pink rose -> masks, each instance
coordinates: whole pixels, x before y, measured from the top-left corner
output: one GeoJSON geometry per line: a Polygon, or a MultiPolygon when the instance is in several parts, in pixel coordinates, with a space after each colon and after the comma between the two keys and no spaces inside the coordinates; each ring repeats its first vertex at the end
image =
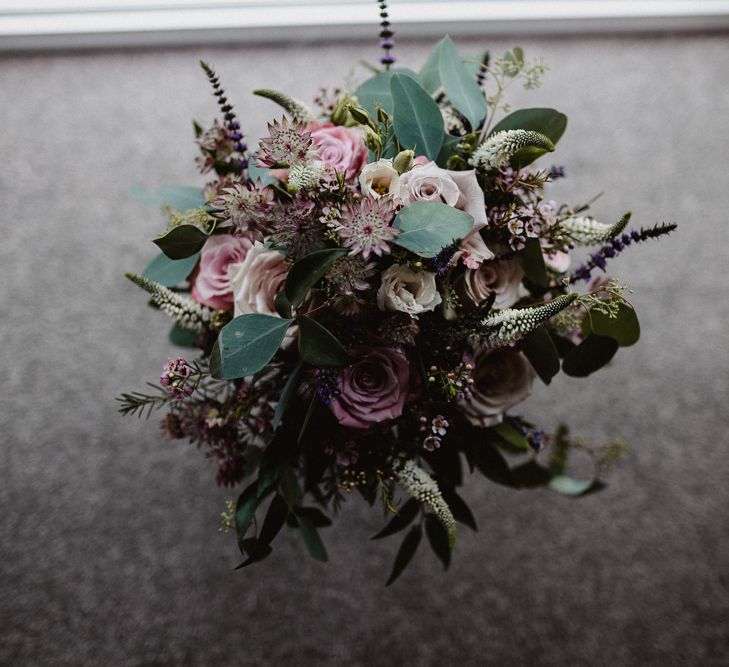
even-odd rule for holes
{"type": "Polygon", "coordinates": [[[363,134],[358,130],[329,124],[311,128],[311,135],[316,146],[319,157],[325,164],[340,173],[345,173],[347,181],[356,178],[367,161],[368,152],[363,140],[363,134]]]}
{"type": "Polygon", "coordinates": [[[257,313],[278,316],[275,306],[275,297],[283,287],[289,268],[283,255],[279,252],[266,247],[261,242],[256,242],[249,250],[241,263],[231,266],[230,273],[230,282],[233,293],[234,307],[234,315],[257,313]]]}
{"type": "Polygon", "coordinates": [[[442,169],[432,162],[415,167],[400,176],[400,198],[406,206],[417,201],[443,203],[468,213],[474,218],[474,226],[463,240],[460,251],[456,254],[456,259],[461,258],[467,267],[476,268],[484,261],[493,259],[494,255],[481,238],[479,231],[488,224],[485,208],[484,194],[478,183],[475,170],[463,171],[453,171],[442,169]]]}
{"type": "Polygon", "coordinates": [[[230,282],[229,271],[230,266],[243,261],[252,245],[250,240],[228,234],[212,235],[206,240],[201,252],[199,266],[192,280],[192,286],[191,295],[193,299],[212,308],[221,309],[228,309],[233,304],[233,295],[230,282]]]}
{"type": "Polygon", "coordinates": [[[547,267],[560,273],[566,272],[569,268],[571,259],[569,254],[564,252],[555,250],[549,251],[543,249],[544,260],[547,267]]]}
{"type": "Polygon", "coordinates": [[[459,295],[463,297],[466,302],[477,305],[487,299],[491,293],[495,293],[494,307],[501,309],[511,307],[518,299],[518,293],[523,273],[521,266],[516,259],[484,262],[476,269],[468,269],[456,280],[456,289],[459,295]]]}
{"type": "Polygon", "coordinates": [[[360,357],[358,361],[343,370],[341,376],[341,393],[330,405],[332,411],[342,425],[346,427],[365,430],[377,424],[400,417],[411,390],[411,382],[407,357],[401,352],[393,348],[383,347],[362,347],[354,349],[354,354],[360,357]]]}
{"type": "Polygon", "coordinates": [[[476,426],[487,427],[500,423],[506,410],[524,400],[529,396],[535,373],[527,358],[521,353],[508,348],[494,349],[483,348],[475,354],[473,378],[474,382],[471,386],[472,396],[458,402],[457,406],[469,422],[476,426]]]}

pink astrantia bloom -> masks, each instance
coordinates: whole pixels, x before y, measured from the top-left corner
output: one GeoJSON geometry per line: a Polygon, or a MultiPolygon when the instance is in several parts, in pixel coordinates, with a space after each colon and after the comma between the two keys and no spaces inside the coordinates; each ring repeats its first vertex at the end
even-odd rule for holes
{"type": "Polygon", "coordinates": [[[330,407],[335,416],[343,426],[354,429],[367,430],[379,424],[400,417],[411,392],[411,382],[408,358],[400,351],[387,347],[360,347],[353,350],[358,360],[343,370],[341,375],[340,394],[331,402],[330,407]]]}
{"type": "Polygon", "coordinates": [[[274,119],[274,124],[268,123],[269,137],[261,139],[257,163],[261,166],[268,167],[287,166],[303,161],[312,156],[312,136],[303,123],[296,121],[290,122],[285,116],[280,123],[274,119]]]}
{"type": "Polygon", "coordinates": [[[202,249],[198,269],[192,279],[192,286],[191,295],[194,300],[207,306],[218,309],[226,309],[233,305],[233,294],[230,282],[229,268],[233,265],[243,261],[252,245],[250,240],[228,234],[220,234],[209,237],[202,249]]]}
{"type": "Polygon", "coordinates": [[[400,230],[391,226],[394,215],[392,203],[388,198],[377,199],[363,198],[358,201],[348,205],[342,210],[339,220],[333,221],[333,227],[339,234],[345,247],[350,248],[350,255],[361,254],[366,261],[373,253],[379,256],[390,252],[390,242],[394,240],[400,230]]]}
{"type": "Polygon", "coordinates": [[[345,174],[347,180],[351,180],[357,177],[367,161],[368,151],[365,145],[362,132],[357,129],[328,124],[319,126],[315,125],[310,126],[311,134],[319,158],[328,166],[337,172],[345,174]]]}

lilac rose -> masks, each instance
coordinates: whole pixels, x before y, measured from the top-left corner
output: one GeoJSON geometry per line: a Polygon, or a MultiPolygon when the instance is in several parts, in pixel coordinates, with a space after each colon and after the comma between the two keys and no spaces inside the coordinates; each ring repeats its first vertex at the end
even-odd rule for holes
{"type": "Polygon", "coordinates": [[[522,353],[508,348],[492,349],[483,348],[476,353],[474,360],[473,383],[471,387],[471,397],[458,402],[457,406],[469,422],[476,426],[487,427],[500,423],[506,410],[524,400],[529,396],[535,373],[530,363],[522,353]]]}
{"type": "Polygon", "coordinates": [[[210,237],[206,240],[201,252],[198,268],[192,279],[192,286],[191,295],[193,299],[207,306],[217,309],[226,309],[233,305],[233,293],[230,281],[230,266],[243,262],[248,251],[252,246],[251,241],[246,238],[238,237],[228,234],[218,234],[210,237]]]}
{"type": "Polygon", "coordinates": [[[408,358],[401,352],[393,348],[383,347],[359,347],[352,351],[360,359],[344,369],[341,374],[341,393],[330,405],[333,413],[344,427],[366,430],[380,423],[401,417],[406,400],[410,397],[411,383],[408,358]]]}
{"type": "Polygon", "coordinates": [[[357,177],[367,161],[368,151],[364,143],[363,134],[359,130],[326,124],[328,125],[310,127],[312,138],[316,147],[319,158],[328,166],[340,173],[345,173],[347,181],[357,177]]]}

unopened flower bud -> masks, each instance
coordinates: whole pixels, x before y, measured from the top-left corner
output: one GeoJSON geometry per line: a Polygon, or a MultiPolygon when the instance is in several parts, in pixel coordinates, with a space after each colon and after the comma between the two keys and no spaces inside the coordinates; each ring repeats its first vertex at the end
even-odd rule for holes
{"type": "Polygon", "coordinates": [[[400,152],[393,160],[393,165],[399,175],[408,171],[412,168],[414,156],[414,152],[408,149],[400,152]]]}
{"type": "Polygon", "coordinates": [[[369,150],[376,151],[380,150],[382,143],[380,138],[378,134],[368,126],[365,126],[365,135],[364,142],[366,146],[369,150]]]}

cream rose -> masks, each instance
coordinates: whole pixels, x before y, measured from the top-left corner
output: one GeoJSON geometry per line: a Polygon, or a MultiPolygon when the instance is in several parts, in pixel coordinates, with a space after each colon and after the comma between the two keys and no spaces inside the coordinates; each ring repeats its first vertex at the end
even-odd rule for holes
{"type": "Polygon", "coordinates": [[[440,168],[433,161],[416,167],[400,176],[400,198],[405,206],[418,201],[444,203],[467,213],[474,218],[474,227],[464,239],[460,250],[456,255],[456,259],[460,258],[467,267],[474,269],[484,261],[493,259],[494,255],[486,245],[478,232],[488,224],[485,208],[484,194],[478,183],[475,170],[461,171],[451,171],[440,168]]]}
{"type": "Polygon", "coordinates": [[[420,313],[433,310],[442,300],[435,283],[435,274],[424,271],[414,271],[407,266],[393,265],[382,273],[382,283],[377,294],[377,306],[382,310],[400,311],[408,314],[415,318],[420,313]]]}
{"type": "Polygon", "coordinates": [[[470,423],[480,427],[488,427],[502,422],[505,411],[529,397],[535,373],[530,363],[522,353],[507,348],[495,349],[483,348],[475,353],[474,361],[473,384],[471,388],[471,397],[459,401],[456,405],[470,423]]]}
{"type": "Polygon", "coordinates": [[[360,173],[359,180],[362,194],[368,196],[378,198],[384,195],[398,196],[400,192],[400,176],[393,166],[392,160],[388,159],[381,159],[375,162],[367,164],[360,173]]]}
{"type": "Polygon", "coordinates": [[[265,246],[257,241],[248,252],[243,262],[230,266],[230,283],[233,290],[234,308],[234,316],[255,313],[278,316],[275,306],[275,298],[277,294],[283,287],[288,271],[288,267],[282,254],[265,246]]]}
{"type": "Polygon", "coordinates": [[[468,269],[457,279],[455,287],[458,294],[467,302],[474,305],[478,305],[488,298],[491,293],[495,293],[494,307],[501,309],[511,307],[519,298],[518,292],[523,275],[523,271],[517,259],[484,262],[476,269],[468,269]]]}

